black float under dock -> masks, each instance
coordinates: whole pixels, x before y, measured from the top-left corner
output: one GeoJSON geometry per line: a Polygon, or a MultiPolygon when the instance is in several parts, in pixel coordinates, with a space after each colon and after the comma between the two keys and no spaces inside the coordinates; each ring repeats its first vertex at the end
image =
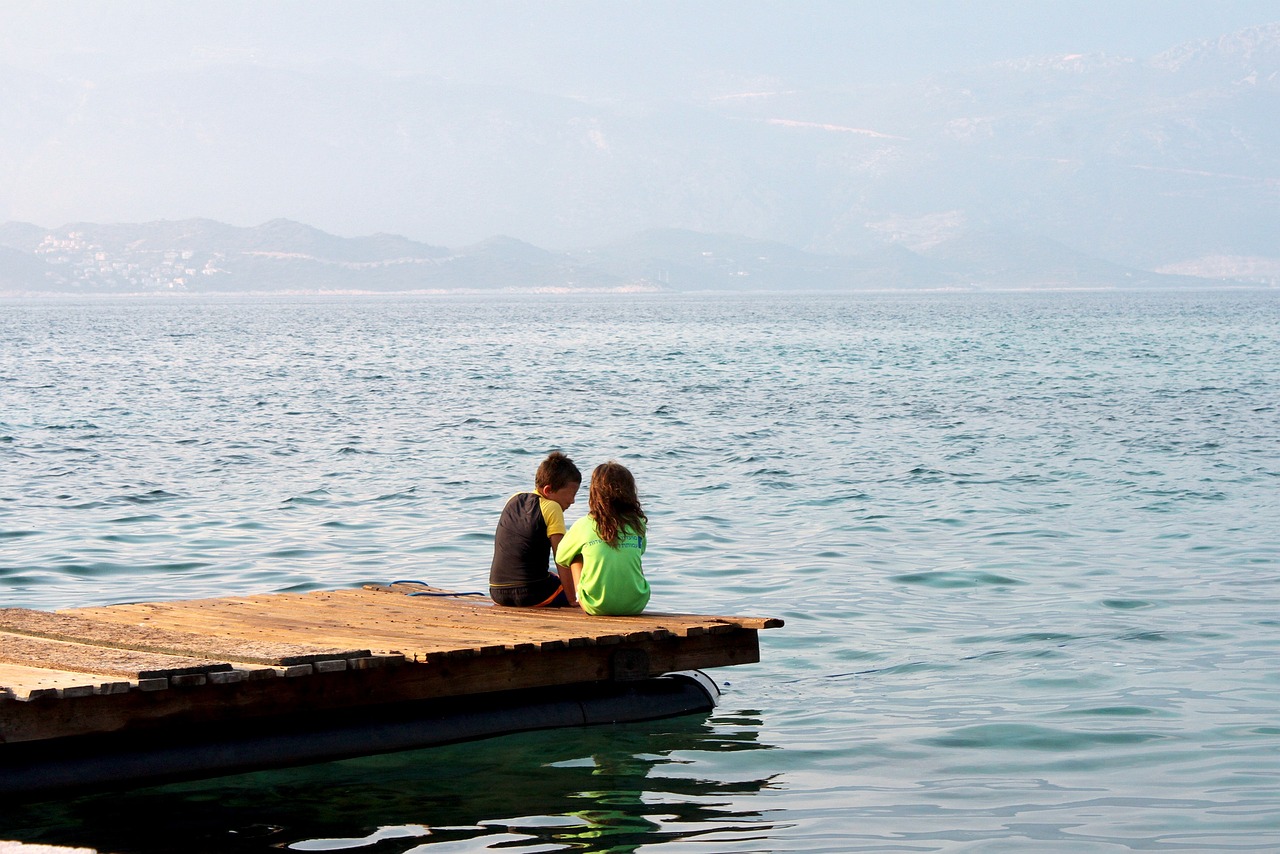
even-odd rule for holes
{"type": "Polygon", "coordinates": [[[759,661],[758,630],[783,625],[779,619],[667,614],[593,618],[576,609],[512,609],[496,606],[485,596],[449,594],[412,581],[356,589],[118,605],[51,612],[0,608],[0,794],[36,796],[78,788],[144,784],[325,761],[542,728],[652,719],[709,710],[715,705],[715,685],[694,671],[759,661]]]}

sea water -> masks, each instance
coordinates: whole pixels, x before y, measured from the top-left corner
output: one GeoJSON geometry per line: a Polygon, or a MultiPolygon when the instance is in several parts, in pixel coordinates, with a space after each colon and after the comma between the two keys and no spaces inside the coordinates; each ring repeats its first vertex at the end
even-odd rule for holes
{"type": "Polygon", "coordinates": [[[105,851],[653,851],[669,846],[711,852],[850,851],[1276,851],[1280,846],[1280,299],[1276,291],[870,294],[831,296],[549,296],[10,301],[0,304],[0,605],[40,608],[321,588],[412,578],[459,590],[484,590],[496,515],[550,449],[563,449],[584,469],[613,458],[634,470],[651,524],[646,564],[655,610],[783,616],[786,628],[761,632],[762,663],[712,672],[725,692],[715,713],[660,722],[551,731],[305,768],[0,808],[0,839],[90,845],[105,851]]]}

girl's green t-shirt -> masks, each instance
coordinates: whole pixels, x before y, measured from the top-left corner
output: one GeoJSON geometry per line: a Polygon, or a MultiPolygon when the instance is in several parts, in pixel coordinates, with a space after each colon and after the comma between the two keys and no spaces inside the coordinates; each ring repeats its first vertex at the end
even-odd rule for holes
{"type": "Polygon", "coordinates": [[[556,563],[567,568],[580,554],[583,564],[578,590],[579,603],[585,612],[594,615],[632,615],[641,613],[650,600],[650,589],[642,571],[641,558],[645,551],[646,538],[627,527],[620,533],[616,549],[601,540],[593,518],[587,515],[575,522],[562,539],[556,553],[556,563]]]}

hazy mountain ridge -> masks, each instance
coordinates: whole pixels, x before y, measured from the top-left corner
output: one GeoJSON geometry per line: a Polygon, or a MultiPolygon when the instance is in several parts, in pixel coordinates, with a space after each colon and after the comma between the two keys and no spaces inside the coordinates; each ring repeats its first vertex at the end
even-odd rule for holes
{"type": "MultiPolygon", "coordinates": [[[[426,236],[506,233],[545,247],[606,246],[657,228],[734,235],[796,247],[822,257],[860,257],[897,244],[925,258],[928,247],[970,234],[1013,232],[1055,240],[1080,254],[1129,268],[1220,274],[1224,258],[1254,259],[1241,272],[1280,258],[1280,195],[1280,23],[1174,47],[1150,58],[1089,55],[1024,58],[917,82],[886,86],[702,88],[678,100],[651,98],[588,99],[427,78],[327,70],[302,71],[226,64],[168,74],[136,74],[88,84],[0,70],[0,136],[11,150],[0,162],[0,186],[13,198],[43,198],[47,174],[86,197],[87,210],[140,196],[139,188],[160,184],[181,210],[241,222],[289,215],[340,232],[351,209],[388,231],[426,236]],[[232,204],[219,188],[249,186],[232,204]]],[[[449,253],[406,238],[370,238],[321,251],[302,233],[283,240],[264,234],[259,252],[297,252],[334,264],[387,262],[426,270],[449,253]]],[[[246,251],[241,233],[219,251],[246,251]]],[[[591,272],[569,264],[565,277],[591,272]]]]}
{"type": "Polygon", "coordinates": [[[596,248],[565,252],[549,251],[510,237],[497,237],[463,249],[448,250],[389,235],[344,239],[298,223],[278,219],[254,228],[239,228],[204,219],[178,222],[98,225],[79,223],[48,231],[22,222],[0,225],[0,291],[12,294],[104,294],[326,292],[677,291],[780,292],[802,290],[1201,287],[1245,282],[1143,272],[1086,256],[1044,238],[1016,233],[967,232],[912,250],[897,242],[856,255],[829,255],[804,251],[780,243],[673,229],[652,230],[596,248]]]}
{"type": "Polygon", "coordinates": [[[1152,58],[1149,63],[1154,67],[1176,72],[1192,68],[1217,69],[1225,73],[1243,75],[1235,82],[1252,84],[1265,83],[1280,83],[1280,22],[1274,22],[1223,35],[1215,39],[1199,40],[1174,47],[1152,58]]]}

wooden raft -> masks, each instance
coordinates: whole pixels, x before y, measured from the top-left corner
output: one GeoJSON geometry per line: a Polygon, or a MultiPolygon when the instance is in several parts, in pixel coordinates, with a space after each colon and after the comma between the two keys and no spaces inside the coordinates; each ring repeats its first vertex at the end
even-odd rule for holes
{"type": "Polygon", "coordinates": [[[593,682],[640,680],[670,672],[758,662],[758,630],[783,625],[779,619],[644,613],[635,617],[591,617],[576,609],[525,610],[496,607],[487,597],[450,594],[414,582],[355,589],[120,605],[49,612],[0,608],[0,745],[108,733],[136,733],[166,727],[257,720],[407,702],[593,682]]]}

